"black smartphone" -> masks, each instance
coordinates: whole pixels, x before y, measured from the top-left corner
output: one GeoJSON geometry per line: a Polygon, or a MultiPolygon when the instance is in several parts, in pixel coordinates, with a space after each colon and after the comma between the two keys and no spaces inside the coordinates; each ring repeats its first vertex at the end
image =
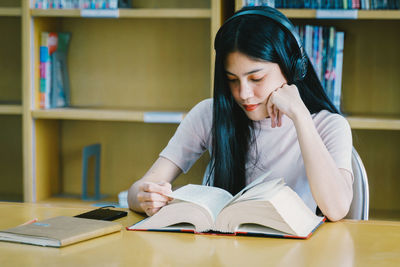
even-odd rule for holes
{"type": "Polygon", "coordinates": [[[106,208],[99,208],[94,210],[87,212],[74,216],[74,217],[92,219],[101,220],[112,221],[122,217],[127,216],[127,212],[125,211],[114,210],[106,208]]]}

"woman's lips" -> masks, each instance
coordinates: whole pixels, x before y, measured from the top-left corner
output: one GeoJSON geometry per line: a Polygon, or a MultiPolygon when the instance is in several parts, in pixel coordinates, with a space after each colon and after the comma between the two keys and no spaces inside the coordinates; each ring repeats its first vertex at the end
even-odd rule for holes
{"type": "Polygon", "coordinates": [[[254,104],[250,105],[243,105],[243,107],[244,107],[246,111],[253,111],[257,108],[259,104],[254,104]]]}

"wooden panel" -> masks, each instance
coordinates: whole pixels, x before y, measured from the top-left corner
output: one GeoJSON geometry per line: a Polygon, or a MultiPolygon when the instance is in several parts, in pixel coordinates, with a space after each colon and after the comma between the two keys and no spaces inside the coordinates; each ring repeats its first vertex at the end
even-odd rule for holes
{"type": "Polygon", "coordinates": [[[21,116],[1,115],[0,118],[0,124],[1,128],[0,133],[0,146],[1,150],[0,155],[0,201],[8,200],[9,201],[22,201],[23,193],[22,183],[23,179],[22,174],[22,120],[21,116]]]}
{"type": "Polygon", "coordinates": [[[10,7],[12,8],[8,7],[5,8],[0,6],[0,16],[15,16],[17,17],[21,16],[21,8],[17,7],[16,8],[10,7]]]}
{"type": "Polygon", "coordinates": [[[0,36],[4,36],[0,51],[0,103],[12,103],[14,104],[22,102],[21,97],[21,47],[21,19],[14,17],[0,17],[0,36]]]}
{"type": "MultiPolygon", "coordinates": [[[[202,9],[198,8],[186,9],[170,9],[172,8],[154,9],[147,8],[145,9],[118,9],[118,17],[121,18],[211,18],[210,9],[202,9]]],[[[32,16],[39,17],[81,17],[82,13],[80,9],[33,9],[31,12],[32,16]]]]}
{"type": "Polygon", "coordinates": [[[400,119],[398,118],[382,117],[357,117],[349,116],[351,117],[346,117],[352,129],[366,129],[379,130],[377,129],[384,130],[400,130],[400,119]]]}
{"type": "Polygon", "coordinates": [[[36,197],[33,190],[34,170],[33,137],[33,127],[34,121],[31,119],[30,112],[33,107],[33,97],[34,95],[32,91],[32,67],[34,66],[32,46],[32,20],[29,15],[30,2],[23,0],[21,9],[22,11],[22,38],[22,81],[23,112],[23,119],[23,180],[24,202],[31,202],[36,197]]]}
{"type": "Polygon", "coordinates": [[[210,8],[210,0],[161,0],[163,1],[157,0],[136,0],[131,2],[134,8],[210,8]]]}
{"type": "MultiPolygon", "coordinates": [[[[82,147],[99,142],[102,146],[101,163],[101,191],[106,194],[115,195],[121,191],[128,189],[133,182],[142,177],[151,166],[174,133],[177,125],[147,124],[139,123],[100,122],[72,121],[63,121],[61,134],[62,138],[61,142],[62,148],[62,172],[63,192],[70,194],[81,194],[82,147]]],[[[175,185],[181,185],[189,182],[196,183],[201,183],[206,164],[208,162],[207,157],[203,157],[198,163],[189,173],[177,179],[175,185]]]]}
{"type": "Polygon", "coordinates": [[[40,200],[45,199],[61,191],[60,186],[60,134],[59,121],[51,120],[36,120],[35,125],[35,131],[36,137],[34,149],[35,154],[36,172],[34,184],[36,195],[36,200],[40,200]]]}
{"type": "Polygon", "coordinates": [[[210,42],[210,22],[206,20],[156,19],[149,20],[141,19],[125,19],[115,20],[93,19],[63,19],[63,30],[72,32],[72,36],[69,57],[69,66],[71,86],[71,102],[73,106],[85,106],[131,108],[175,109],[177,110],[188,109],[204,98],[209,97],[210,87],[210,42]]]}
{"type": "Polygon", "coordinates": [[[22,114],[22,106],[20,105],[0,105],[0,114],[20,115],[22,114]]]}
{"type": "Polygon", "coordinates": [[[91,109],[62,108],[57,109],[46,109],[36,110],[31,113],[34,118],[57,119],[61,119],[84,120],[96,120],[105,121],[109,120],[114,121],[139,121],[143,122],[144,113],[143,111],[121,110],[113,110],[91,109]]]}
{"type": "Polygon", "coordinates": [[[400,196],[399,192],[400,184],[400,179],[398,179],[400,171],[400,131],[379,131],[357,130],[353,132],[353,136],[354,144],[362,159],[366,169],[369,181],[370,195],[370,210],[381,210],[400,212],[400,196]]]}
{"type": "Polygon", "coordinates": [[[21,1],[28,1],[26,0],[0,0],[0,7],[21,7],[21,1]]]}
{"type": "Polygon", "coordinates": [[[400,99],[400,53],[398,47],[400,40],[400,36],[397,31],[400,27],[400,21],[396,20],[354,20],[350,21],[346,20],[293,20],[295,24],[309,24],[316,25],[335,26],[337,29],[345,32],[344,57],[342,94],[343,108],[344,113],[354,115],[376,115],[400,116],[400,106],[397,101],[400,99]]]}

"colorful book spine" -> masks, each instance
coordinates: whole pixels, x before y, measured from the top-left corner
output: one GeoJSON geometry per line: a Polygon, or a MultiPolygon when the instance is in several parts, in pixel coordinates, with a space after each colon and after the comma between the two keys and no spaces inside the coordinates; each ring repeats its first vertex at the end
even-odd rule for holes
{"type": "Polygon", "coordinates": [[[336,35],[336,43],[335,64],[335,73],[336,75],[334,83],[334,90],[333,103],[338,110],[340,110],[341,98],[342,75],[343,69],[343,57],[344,43],[344,39],[345,33],[343,32],[337,32],[336,35]]]}
{"type": "Polygon", "coordinates": [[[70,93],[69,84],[69,79],[67,61],[67,55],[71,34],[64,32],[57,33],[57,46],[56,50],[50,55],[52,79],[51,84],[51,100],[50,104],[52,108],[66,107],[70,105],[70,100],[69,91],[70,93]]]}
{"type": "Polygon", "coordinates": [[[40,108],[45,109],[52,107],[50,101],[51,97],[51,62],[50,58],[52,54],[56,50],[57,44],[57,37],[55,33],[41,32],[40,59],[40,84],[39,95],[40,99],[39,104],[40,108]]]}
{"type": "MultiPolygon", "coordinates": [[[[38,9],[69,9],[73,8],[86,9],[117,9],[119,4],[117,0],[35,0],[34,7],[38,9]]],[[[124,7],[130,7],[129,1],[121,1],[121,5],[124,7]]]]}
{"type": "Polygon", "coordinates": [[[51,32],[41,32],[40,59],[40,76],[39,99],[40,97],[39,106],[42,109],[47,109],[52,107],[52,86],[53,80],[52,82],[53,77],[52,72],[52,59],[51,61],[52,56],[57,49],[58,43],[58,37],[57,33],[51,32]]]}

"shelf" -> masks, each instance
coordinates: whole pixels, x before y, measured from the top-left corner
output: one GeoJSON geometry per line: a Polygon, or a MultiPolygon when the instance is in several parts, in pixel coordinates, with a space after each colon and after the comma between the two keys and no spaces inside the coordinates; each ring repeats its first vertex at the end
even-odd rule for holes
{"type": "Polygon", "coordinates": [[[22,13],[21,8],[0,8],[0,16],[21,16],[22,13]]]}
{"type": "Polygon", "coordinates": [[[395,221],[399,221],[400,219],[400,211],[398,210],[377,210],[371,209],[369,213],[369,219],[372,220],[382,220],[395,221]]]}
{"type": "Polygon", "coordinates": [[[383,20],[400,19],[400,10],[368,10],[370,11],[365,10],[362,10],[358,11],[358,19],[374,19],[383,20]]]}
{"type": "Polygon", "coordinates": [[[366,117],[348,116],[350,117],[346,117],[352,129],[376,130],[400,130],[400,119],[392,118],[382,118],[366,117]]]}
{"type": "MultiPolygon", "coordinates": [[[[400,10],[331,10],[326,10],[322,9],[321,11],[326,11],[331,15],[343,13],[344,14],[348,13],[357,14],[357,19],[370,19],[383,20],[400,19],[400,10]]],[[[313,19],[317,18],[317,9],[278,9],[289,18],[300,19],[313,19]]],[[[330,19],[328,14],[328,17],[320,19],[330,19]]]]}
{"type": "MultiPolygon", "coordinates": [[[[195,8],[191,9],[120,9],[116,11],[119,12],[119,18],[211,18],[211,9],[206,9],[195,8]]],[[[81,17],[81,9],[31,9],[31,15],[37,17],[81,17]]]]}
{"type": "Polygon", "coordinates": [[[279,9],[283,14],[290,18],[315,18],[316,16],[316,10],[314,9],[279,9]]]}
{"type": "Polygon", "coordinates": [[[59,109],[53,109],[33,110],[32,113],[33,118],[38,119],[51,119],[74,120],[108,121],[128,121],[132,122],[175,123],[179,123],[185,115],[185,112],[164,112],[154,111],[132,110],[120,110],[98,109],[67,108],[61,108],[59,109]]]}
{"type": "Polygon", "coordinates": [[[22,115],[23,111],[23,109],[21,105],[0,105],[0,114],[15,115],[22,115]]]}

